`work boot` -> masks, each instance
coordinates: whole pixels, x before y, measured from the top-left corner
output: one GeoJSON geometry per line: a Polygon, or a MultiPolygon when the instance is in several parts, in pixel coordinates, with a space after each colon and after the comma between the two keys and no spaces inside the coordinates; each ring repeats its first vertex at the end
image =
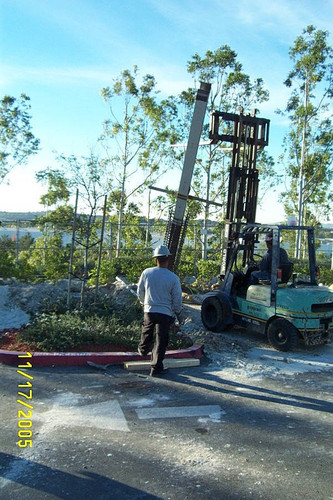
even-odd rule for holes
{"type": "Polygon", "coordinates": [[[168,368],[160,369],[156,369],[152,368],[150,372],[150,376],[153,377],[162,377],[168,373],[169,372],[168,368]]]}

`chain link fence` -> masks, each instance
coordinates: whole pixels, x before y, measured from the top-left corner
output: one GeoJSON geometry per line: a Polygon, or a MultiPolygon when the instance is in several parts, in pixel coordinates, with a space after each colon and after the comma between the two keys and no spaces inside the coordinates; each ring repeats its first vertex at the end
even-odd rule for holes
{"type": "MultiPolygon", "coordinates": [[[[58,267],[57,275],[65,277],[66,273],[70,272],[78,277],[84,274],[83,265],[84,259],[90,271],[97,266],[100,259],[106,268],[106,262],[135,260],[140,261],[150,261],[153,249],[164,242],[167,225],[167,221],[143,221],[138,224],[123,224],[121,230],[121,244],[118,248],[118,239],[119,225],[114,222],[106,222],[102,242],[100,229],[94,229],[88,238],[68,232],[60,232],[51,226],[45,226],[42,231],[33,220],[18,220],[16,221],[2,221],[0,228],[0,276],[7,274],[13,274],[14,268],[28,264],[36,267],[36,272],[41,277],[50,275],[50,267],[58,267]],[[73,270],[69,269],[71,250],[74,254],[73,270]],[[5,272],[6,264],[9,269],[5,272]]],[[[220,259],[220,254],[222,231],[221,226],[213,222],[209,224],[207,229],[203,229],[200,222],[188,226],[182,252],[182,261],[187,261],[189,271],[194,272],[198,263],[205,255],[206,259],[220,259]],[[204,247],[205,241],[209,242],[205,251],[204,247]]]]}
{"type": "MultiPolygon", "coordinates": [[[[136,275],[141,269],[148,266],[154,248],[163,243],[167,227],[167,221],[159,220],[142,221],[137,224],[123,224],[121,234],[121,244],[118,248],[118,237],[119,227],[117,223],[106,221],[102,242],[100,229],[93,229],[89,241],[77,234],[73,236],[70,232],[60,232],[49,225],[40,230],[34,219],[24,219],[13,221],[3,220],[0,226],[0,277],[14,276],[20,278],[48,279],[63,278],[70,274],[86,281],[92,277],[98,279],[99,274],[98,263],[104,273],[119,273],[136,275]],[[74,257],[72,265],[70,263],[71,249],[74,257]]],[[[221,259],[221,250],[223,234],[223,225],[212,222],[208,224],[207,229],[203,229],[203,224],[199,221],[188,226],[184,243],[179,272],[183,274],[197,275],[198,263],[205,261],[214,261],[218,265],[221,259]]],[[[317,252],[326,255],[330,260],[332,253],[332,240],[322,240],[317,252]]]]}

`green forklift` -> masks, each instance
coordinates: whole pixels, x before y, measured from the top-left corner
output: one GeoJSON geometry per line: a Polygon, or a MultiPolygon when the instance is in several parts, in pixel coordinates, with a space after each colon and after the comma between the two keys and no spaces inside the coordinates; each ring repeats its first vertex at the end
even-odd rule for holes
{"type": "Polygon", "coordinates": [[[305,226],[289,225],[263,225],[255,222],[259,180],[256,166],[257,156],[268,143],[269,120],[256,117],[256,110],[246,116],[240,108],[240,114],[235,114],[217,111],[211,113],[209,136],[213,145],[222,142],[230,142],[232,147],[224,241],[222,246],[221,281],[219,288],[207,294],[203,301],[201,311],[202,322],[207,329],[216,332],[222,332],[232,325],[239,325],[267,335],[270,344],[278,350],[287,351],[295,349],[301,338],[307,345],[316,345],[333,341],[333,291],[326,287],[318,285],[315,252],[314,228],[305,226]],[[283,263],[280,257],[280,241],[292,242],[295,238],[295,231],[299,231],[298,237],[306,242],[303,250],[308,258],[303,277],[293,271],[293,262],[283,263]],[[260,248],[261,238],[269,234],[272,239],[270,275],[264,280],[258,280],[252,285],[251,275],[260,265],[260,260],[263,256],[260,248]]]}
{"type": "MultiPolygon", "coordinates": [[[[312,227],[255,224],[259,180],[256,165],[258,155],[268,145],[269,127],[270,121],[256,116],[257,109],[245,115],[241,107],[238,113],[214,111],[210,114],[209,144],[229,143],[231,147],[223,148],[231,152],[231,161],[226,212],[226,218],[219,289],[206,294],[202,304],[201,315],[204,326],[213,332],[221,332],[233,325],[239,325],[266,334],[272,346],[282,351],[293,350],[301,338],[310,346],[333,341],[333,291],[317,284],[314,232],[312,227]],[[307,233],[308,276],[299,276],[293,272],[293,263],[280,265],[279,259],[281,238],[290,241],[288,234],[297,230],[307,233]],[[261,258],[260,237],[272,232],[272,262],[270,278],[251,285],[250,277],[261,258]]],[[[207,203],[213,202],[189,195],[191,181],[210,90],[210,84],[201,83],[197,96],[174,214],[170,215],[164,242],[172,253],[168,269],[175,270],[179,261],[187,223],[185,212],[187,200],[192,199],[207,203]]],[[[161,191],[166,190],[150,187],[161,191]]]]}
{"type": "Polygon", "coordinates": [[[207,329],[214,332],[221,332],[235,325],[241,326],[266,335],[270,344],[280,351],[294,350],[301,339],[307,345],[317,345],[333,342],[333,291],[327,287],[318,285],[318,269],[316,265],[314,229],[309,227],[274,225],[249,224],[244,226],[232,245],[225,275],[219,289],[208,293],[203,301],[201,311],[202,322],[207,329]],[[293,262],[279,264],[280,241],[289,241],[288,234],[300,230],[306,234],[306,266],[303,261],[304,274],[293,273],[293,262]],[[262,257],[261,240],[266,234],[273,234],[271,276],[266,280],[260,280],[255,284],[251,284],[251,273],[258,268],[262,257]]]}

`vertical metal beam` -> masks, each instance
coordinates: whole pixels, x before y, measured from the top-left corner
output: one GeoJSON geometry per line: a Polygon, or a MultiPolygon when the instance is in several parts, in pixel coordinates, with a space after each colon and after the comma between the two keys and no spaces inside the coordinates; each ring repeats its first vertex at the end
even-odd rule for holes
{"type": "Polygon", "coordinates": [[[194,110],[184,162],[175,208],[173,219],[171,224],[169,241],[166,242],[169,248],[171,255],[169,262],[169,268],[172,269],[179,249],[179,243],[181,238],[181,234],[190,187],[200,139],[210,91],[211,84],[207,83],[201,83],[200,87],[197,93],[194,110]]]}
{"type": "Polygon", "coordinates": [[[73,261],[75,242],[76,227],[76,223],[78,204],[79,191],[77,188],[76,193],[75,206],[73,216],[72,235],[71,242],[70,257],[69,262],[68,281],[67,302],[67,306],[69,310],[70,308],[71,286],[71,284],[73,273],[73,261]]]}
{"type": "Polygon", "coordinates": [[[201,134],[211,85],[207,83],[201,83],[200,89],[197,92],[196,100],[189,136],[187,147],[184,159],[184,165],[180,182],[177,199],[174,216],[178,220],[183,219],[185,212],[186,204],[191,185],[191,181],[199,144],[201,134]]]}
{"type": "Polygon", "coordinates": [[[98,260],[96,276],[95,285],[95,300],[96,302],[98,297],[99,283],[99,279],[101,264],[102,259],[103,245],[105,226],[106,215],[107,201],[107,196],[105,195],[104,199],[103,214],[102,221],[101,234],[99,244],[99,249],[98,260]]]}

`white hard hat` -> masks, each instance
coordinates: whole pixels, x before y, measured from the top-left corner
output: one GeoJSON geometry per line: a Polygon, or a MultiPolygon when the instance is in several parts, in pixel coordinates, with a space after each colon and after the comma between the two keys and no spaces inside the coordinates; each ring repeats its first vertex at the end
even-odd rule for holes
{"type": "Polygon", "coordinates": [[[168,248],[164,245],[159,245],[161,246],[156,247],[154,251],[153,255],[154,259],[156,257],[168,256],[171,255],[171,254],[168,248]]]}

